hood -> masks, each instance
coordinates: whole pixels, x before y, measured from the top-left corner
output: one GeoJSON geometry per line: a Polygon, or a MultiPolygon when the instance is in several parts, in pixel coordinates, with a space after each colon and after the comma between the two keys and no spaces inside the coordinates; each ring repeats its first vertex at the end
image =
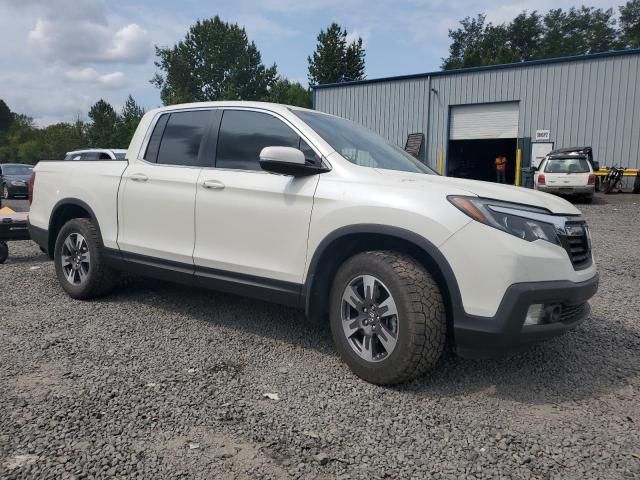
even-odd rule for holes
{"type": "Polygon", "coordinates": [[[437,187],[441,189],[445,195],[458,194],[465,192],[469,195],[532,206],[546,209],[555,214],[579,215],[582,213],[575,206],[560,197],[526,188],[505,185],[489,182],[450,177],[376,169],[381,174],[392,181],[411,183],[422,188],[437,187]]]}

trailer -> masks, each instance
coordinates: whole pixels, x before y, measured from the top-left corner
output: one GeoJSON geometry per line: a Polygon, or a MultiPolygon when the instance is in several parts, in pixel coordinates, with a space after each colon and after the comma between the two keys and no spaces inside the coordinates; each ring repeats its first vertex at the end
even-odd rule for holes
{"type": "Polygon", "coordinates": [[[8,257],[9,251],[7,241],[13,241],[30,240],[28,228],[28,213],[24,212],[16,212],[6,207],[0,209],[0,264],[4,263],[8,257]]]}

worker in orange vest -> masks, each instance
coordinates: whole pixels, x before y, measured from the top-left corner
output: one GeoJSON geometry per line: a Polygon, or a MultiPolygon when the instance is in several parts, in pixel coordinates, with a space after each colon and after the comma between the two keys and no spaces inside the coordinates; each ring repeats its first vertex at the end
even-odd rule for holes
{"type": "Polygon", "coordinates": [[[496,176],[496,183],[506,183],[506,175],[507,157],[503,155],[499,155],[495,160],[496,176]]]}

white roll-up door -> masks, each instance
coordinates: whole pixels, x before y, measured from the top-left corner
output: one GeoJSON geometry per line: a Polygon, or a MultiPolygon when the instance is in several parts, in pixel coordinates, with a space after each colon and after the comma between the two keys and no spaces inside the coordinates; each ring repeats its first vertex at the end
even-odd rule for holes
{"type": "Polygon", "coordinates": [[[451,107],[450,134],[450,140],[487,139],[517,138],[518,129],[519,107],[517,101],[507,103],[500,103],[457,106],[451,107]]]}

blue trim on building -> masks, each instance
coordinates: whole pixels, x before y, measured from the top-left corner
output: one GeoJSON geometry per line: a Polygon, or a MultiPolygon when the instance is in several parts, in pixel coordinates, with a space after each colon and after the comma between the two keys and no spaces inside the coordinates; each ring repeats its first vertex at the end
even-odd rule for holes
{"type": "Polygon", "coordinates": [[[421,78],[471,73],[512,68],[519,68],[540,65],[578,61],[586,61],[594,59],[606,58],[630,55],[640,55],[640,49],[629,49],[622,50],[555,58],[535,60],[516,63],[484,66],[442,71],[431,72],[398,76],[384,77],[372,79],[316,85],[312,85],[313,95],[313,107],[315,110],[315,92],[317,89],[377,83],[391,81],[407,80],[421,78]]]}

